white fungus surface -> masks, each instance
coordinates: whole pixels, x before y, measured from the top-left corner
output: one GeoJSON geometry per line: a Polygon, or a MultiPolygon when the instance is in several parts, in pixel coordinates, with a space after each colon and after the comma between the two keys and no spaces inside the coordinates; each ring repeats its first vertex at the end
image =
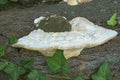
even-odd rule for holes
{"type": "Polygon", "coordinates": [[[28,49],[32,50],[36,50],[41,52],[46,56],[52,56],[55,49],[60,49],[65,50],[64,53],[65,57],[68,58],[75,56],[78,56],[80,53],[84,48],[88,48],[103,44],[104,43],[113,38],[117,35],[117,32],[113,30],[103,28],[103,27],[96,25],[95,25],[91,22],[85,18],[81,17],[77,17],[73,19],[70,22],[72,26],[72,30],[69,32],[44,32],[44,31],[40,29],[36,30],[33,30],[30,34],[19,39],[17,43],[12,46],[15,47],[19,47],[28,49]]]}
{"type": "Polygon", "coordinates": [[[74,5],[78,5],[80,3],[86,3],[91,1],[93,0],[62,0],[65,2],[69,5],[73,6],[74,5]]]}

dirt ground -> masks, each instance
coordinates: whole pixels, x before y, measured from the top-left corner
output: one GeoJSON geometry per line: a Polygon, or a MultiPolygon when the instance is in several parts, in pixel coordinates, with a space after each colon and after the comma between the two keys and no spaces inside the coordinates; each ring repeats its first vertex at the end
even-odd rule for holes
{"type": "MultiPolygon", "coordinates": [[[[41,16],[46,16],[54,14],[62,16],[64,16],[70,20],[75,17],[80,16],[88,18],[91,21],[98,25],[105,26],[103,27],[109,28],[111,28],[106,25],[106,22],[114,12],[117,12],[118,13],[118,17],[120,20],[120,0],[94,0],[91,2],[86,4],[82,4],[75,6],[69,6],[63,3],[61,4],[56,4],[46,5],[48,4],[34,6],[29,8],[19,9],[12,8],[8,10],[4,10],[0,11],[0,44],[6,45],[7,46],[6,50],[6,54],[4,58],[13,62],[17,63],[18,60],[22,58],[35,58],[36,60],[34,64],[35,68],[41,71],[47,72],[47,67],[45,63],[45,60],[46,58],[38,52],[26,50],[24,49],[19,49],[11,47],[11,46],[8,41],[8,37],[11,35],[13,35],[19,38],[26,35],[31,32],[35,28],[33,24],[33,20],[38,17],[41,16]]],[[[96,71],[100,64],[101,64],[106,61],[110,63],[111,75],[112,73],[113,80],[120,80],[120,31],[118,31],[118,36],[106,43],[100,46],[92,48],[86,49],[85,49],[82,51],[80,56],[72,58],[71,57],[68,61],[71,69],[70,74],[73,77],[75,77],[79,75],[84,76],[86,80],[90,80],[90,75],[94,72],[96,71]]],[[[8,80],[8,76],[3,73],[4,72],[0,72],[0,80],[8,80]]],[[[46,79],[49,80],[53,80],[53,79],[46,79]]],[[[120,28],[120,26],[115,26],[120,28]]],[[[54,80],[58,80],[59,79],[55,79],[54,80]]]]}

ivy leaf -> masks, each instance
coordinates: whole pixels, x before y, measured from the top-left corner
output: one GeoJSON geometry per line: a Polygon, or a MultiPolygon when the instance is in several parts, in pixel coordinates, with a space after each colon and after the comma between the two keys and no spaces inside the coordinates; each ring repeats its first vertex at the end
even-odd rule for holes
{"type": "Polygon", "coordinates": [[[80,76],[78,76],[78,77],[73,80],[85,80],[80,76]]]}
{"type": "Polygon", "coordinates": [[[0,0],[0,4],[6,4],[8,1],[9,0],[0,0]]]}
{"type": "Polygon", "coordinates": [[[0,45],[0,57],[4,56],[5,52],[4,53],[5,49],[5,46],[4,45],[0,45]]]}
{"type": "Polygon", "coordinates": [[[99,68],[98,73],[100,75],[106,79],[107,80],[111,80],[110,68],[109,67],[108,63],[103,63],[105,64],[101,64],[103,65],[99,68]]]}
{"type": "Polygon", "coordinates": [[[107,80],[105,78],[100,75],[96,74],[93,74],[92,76],[92,80],[107,80]]]}
{"type": "Polygon", "coordinates": [[[15,64],[11,63],[10,62],[4,70],[6,73],[10,75],[11,79],[12,80],[18,80],[18,79],[20,75],[25,73],[25,72],[24,68],[16,66],[15,64]]]}
{"type": "Polygon", "coordinates": [[[8,39],[10,44],[12,44],[17,43],[18,39],[14,36],[9,36],[9,38],[8,39]]]}
{"type": "Polygon", "coordinates": [[[17,0],[11,0],[9,1],[15,2],[19,1],[17,0]]]}
{"type": "Polygon", "coordinates": [[[112,26],[112,27],[116,25],[117,23],[117,19],[116,21],[117,15],[117,13],[114,13],[111,18],[107,21],[107,25],[112,26]]]}
{"type": "Polygon", "coordinates": [[[7,62],[3,61],[5,62],[0,62],[0,70],[3,70],[6,66],[8,63],[9,62],[7,62]]]}
{"type": "Polygon", "coordinates": [[[22,66],[26,69],[31,71],[31,70],[35,69],[33,67],[34,59],[21,59],[23,60],[19,60],[21,61],[19,62],[21,66],[22,66]]]}
{"type": "Polygon", "coordinates": [[[66,59],[63,54],[64,51],[62,50],[57,49],[54,55],[53,56],[48,58],[47,60],[47,64],[51,72],[56,73],[57,72],[68,73],[69,71],[69,66],[66,59]]]}
{"type": "Polygon", "coordinates": [[[118,22],[119,26],[120,24],[120,19],[118,22]]]}
{"type": "Polygon", "coordinates": [[[92,79],[95,80],[111,80],[110,68],[109,67],[108,63],[105,63],[101,65],[97,73],[92,75],[92,79]]]}
{"type": "Polygon", "coordinates": [[[31,80],[46,80],[46,75],[42,73],[40,73],[36,70],[32,70],[28,75],[28,78],[31,80]]]}

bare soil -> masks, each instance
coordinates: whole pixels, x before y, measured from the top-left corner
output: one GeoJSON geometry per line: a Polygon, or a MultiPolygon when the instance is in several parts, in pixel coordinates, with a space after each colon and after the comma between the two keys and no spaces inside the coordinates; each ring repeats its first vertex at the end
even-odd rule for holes
{"type": "MultiPolygon", "coordinates": [[[[33,20],[38,17],[41,16],[46,16],[54,14],[62,16],[64,16],[70,20],[75,17],[81,16],[84,17],[88,18],[91,21],[98,25],[105,26],[103,27],[109,28],[111,28],[110,27],[106,25],[106,22],[114,12],[117,12],[118,14],[118,19],[120,19],[120,0],[94,0],[90,3],[77,5],[78,6],[69,6],[63,3],[61,4],[56,4],[46,5],[48,4],[34,6],[29,8],[19,9],[12,8],[8,10],[2,10],[0,13],[0,45],[2,44],[7,46],[5,51],[6,55],[3,58],[13,62],[16,63],[22,58],[35,58],[36,62],[35,60],[34,66],[37,67],[35,68],[41,71],[47,72],[48,70],[47,66],[45,62],[46,57],[45,57],[41,54],[38,52],[22,49],[12,48],[8,41],[8,37],[11,35],[13,35],[19,38],[26,35],[32,31],[35,27],[33,23],[33,20]]],[[[113,80],[120,80],[120,31],[118,31],[118,36],[106,43],[100,46],[92,48],[86,49],[84,49],[78,57],[75,57],[68,60],[68,64],[69,63],[71,69],[70,74],[73,77],[75,77],[79,75],[84,76],[86,80],[90,80],[90,75],[95,72],[100,65],[104,62],[109,62],[110,64],[111,73],[113,78],[113,80]]],[[[0,80],[9,80],[7,75],[2,72],[0,72],[0,80]]],[[[120,28],[120,24],[115,27],[120,28]]],[[[53,80],[48,78],[47,80],[53,80]]],[[[55,80],[59,80],[57,79],[53,79],[55,80]]]]}

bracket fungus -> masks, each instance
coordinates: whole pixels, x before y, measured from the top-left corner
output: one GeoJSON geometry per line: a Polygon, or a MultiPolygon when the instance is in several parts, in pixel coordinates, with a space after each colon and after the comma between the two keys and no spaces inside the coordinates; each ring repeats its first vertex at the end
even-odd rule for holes
{"type": "Polygon", "coordinates": [[[23,37],[18,40],[18,42],[12,45],[14,47],[23,48],[31,50],[35,50],[41,52],[43,55],[48,56],[52,56],[57,48],[58,49],[64,50],[64,55],[66,59],[70,58],[71,57],[78,56],[83,49],[85,48],[89,48],[100,45],[115,37],[118,33],[116,31],[109,29],[104,28],[100,26],[96,25],[85,18],[81,17],[77,17],[75,18],[74,18],[70,21],[69,22],[71,25],[72,26],[71,31],[57,32],[45,32],[44,30],[40,29],[34,30],[28,35],[23,37]]]}
{"type": "Polygon", "coordinates": [[[86,3],[91,1],[93,0],[64,0],[62,1],[67,2],[67,4],[72,6],[77,5],[80,3],[86,3]]]}

